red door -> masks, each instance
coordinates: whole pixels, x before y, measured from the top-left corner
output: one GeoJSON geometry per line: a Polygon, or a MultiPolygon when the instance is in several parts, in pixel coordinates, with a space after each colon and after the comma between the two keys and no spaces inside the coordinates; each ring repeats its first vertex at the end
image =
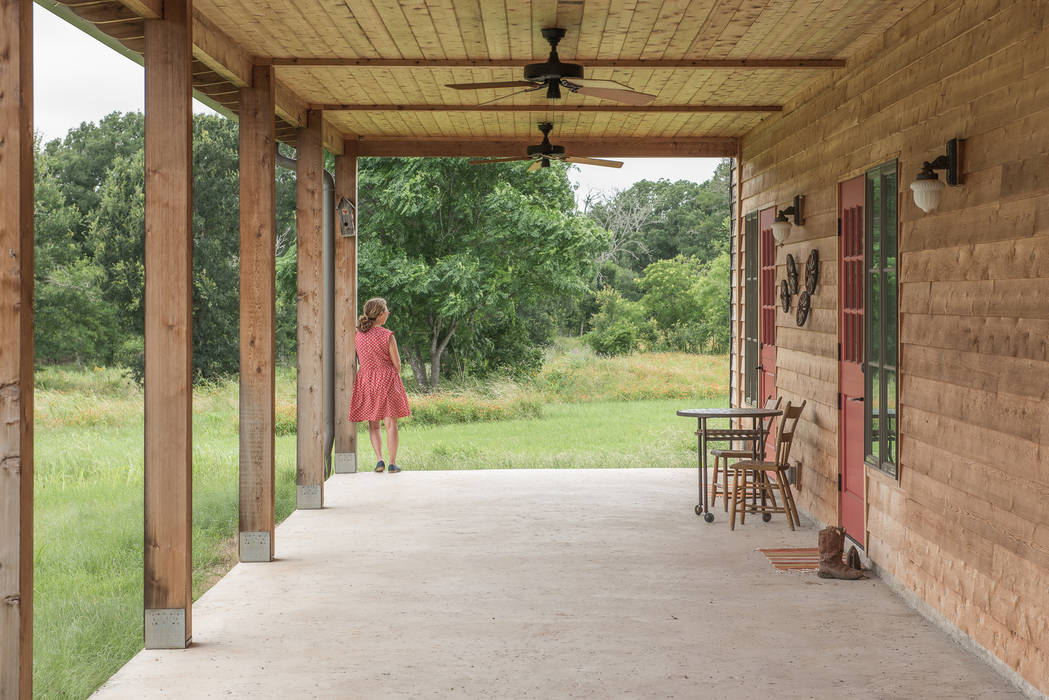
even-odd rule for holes
{"type": "MultiPolygon", "coordinates": [[[[775,207],[759,211],[760,325],[760,350],[759,377],[760,391],[758,405],[763,405],[768,398],[776,396],[776,312],[777,302],[776,263],[776,244],[772,234],[772,226],[775,216],[775,207]]],[[[766,443],[766,459],[774,459],[775,430],[771,430],[766,443]]]]}
{"type": "Polygon", "coordinates": [[[864,485],[864,377],[863,373],[864,349],[864,265],[865,245],[863,233],[864,223],[865,177],[860,176],[839,185],[839,296],[839,451],[841,524],[852,539],[864,546],[864,522],[865,508],[864,485]]]}

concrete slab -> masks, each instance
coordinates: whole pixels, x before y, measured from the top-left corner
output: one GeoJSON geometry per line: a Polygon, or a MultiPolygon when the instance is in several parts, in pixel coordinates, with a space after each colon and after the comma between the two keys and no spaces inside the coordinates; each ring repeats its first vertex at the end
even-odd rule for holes
{"type": "Polygon", "coordinates": [[[731,533],[723,513],[710,525],[694,515],[695,470],[519,470],[337,475],[327,483],[325,509],[296,512],[277,529],[275,562],[238,565],[193,606],[193,647],[182,651],[142,651],[98,691],[96,698],[609,698],[613,697],[750,699],[755,698],[1022,698],[1001,677],[919,617],[877,579],[858,582],[824,581],[811,574],[775,572],[756,548],[816,545],[813,529],[790,532],[781,516],[766,524],[754,517],[731,533]]]}

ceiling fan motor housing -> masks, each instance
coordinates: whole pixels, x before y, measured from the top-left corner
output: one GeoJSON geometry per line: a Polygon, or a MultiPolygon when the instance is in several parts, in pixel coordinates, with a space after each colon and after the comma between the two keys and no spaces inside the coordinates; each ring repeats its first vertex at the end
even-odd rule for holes
{"type": "Polygon", "coordinates": [[[565,149],[563,146],[551,144],[544,139],[544,143],[536,145],[527,146],[527,154],[530,156],[535,156],[540,155],[544,156],[555,155],[561,155],[565,154],[565,149]]]}
{"type": "Polygon", "coordinates": [[[551,52],[547,61],[543,63],[527,64],[524,69],[524,80],[536,82],[544,82],[550,80],[559,80],[567,78],[583,78],[583,69],[582,65],[561,62],[556,51],[556,46],[565,34],[565,28],[543,28],[541,32],[543,36],[551,45],[551,52]]]}

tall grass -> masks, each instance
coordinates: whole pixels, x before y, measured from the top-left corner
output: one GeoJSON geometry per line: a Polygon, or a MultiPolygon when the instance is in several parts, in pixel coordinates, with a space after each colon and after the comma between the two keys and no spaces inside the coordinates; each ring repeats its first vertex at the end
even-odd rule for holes
{"type": "MultiPolygon", "coordinates": [[[[35,490],[34,681],[36,698],[85,698],[142,646],[143,421],[141,389],[115,369],[42,368],[36,373],[35,490]]],[[[537,377],[521,381],[464,382],[441,393],[410,396],[414,417],[404,422],[398,461],[408,469],[551,468],[659,466],[690,466],[695,458],[691,424],[673,415],[675,409],[725,401],[726,359],[675,354],[598,358],[579,344],[561,342],[537,377]]],[[[238,508],[238,393],[235,379],[195,387],[193,431],[193,593],[199,595],[235,563],[238,508]]],[[[276,507],[278,520],[283,520],[295,506],[295,372],[281,369],[277,378],[276,507]]],[[[361,444],[361,464],[368,464],[371,451],[365,439],[361,444]]]]}

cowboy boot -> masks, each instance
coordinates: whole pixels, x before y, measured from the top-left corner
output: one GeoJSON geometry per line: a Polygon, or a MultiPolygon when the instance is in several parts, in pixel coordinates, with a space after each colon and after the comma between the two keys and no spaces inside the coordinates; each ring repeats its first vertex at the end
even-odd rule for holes
{"type": "Polygon", "coordinates": [[[818,576],[822,578],[830,578],[846,580],[855,580],[864,578],[863,573],[845,565],[842,560],[844,541],[844,530],[839,527],[828,527],[821,530],[818,534],[819,557],[818,576]]]}

